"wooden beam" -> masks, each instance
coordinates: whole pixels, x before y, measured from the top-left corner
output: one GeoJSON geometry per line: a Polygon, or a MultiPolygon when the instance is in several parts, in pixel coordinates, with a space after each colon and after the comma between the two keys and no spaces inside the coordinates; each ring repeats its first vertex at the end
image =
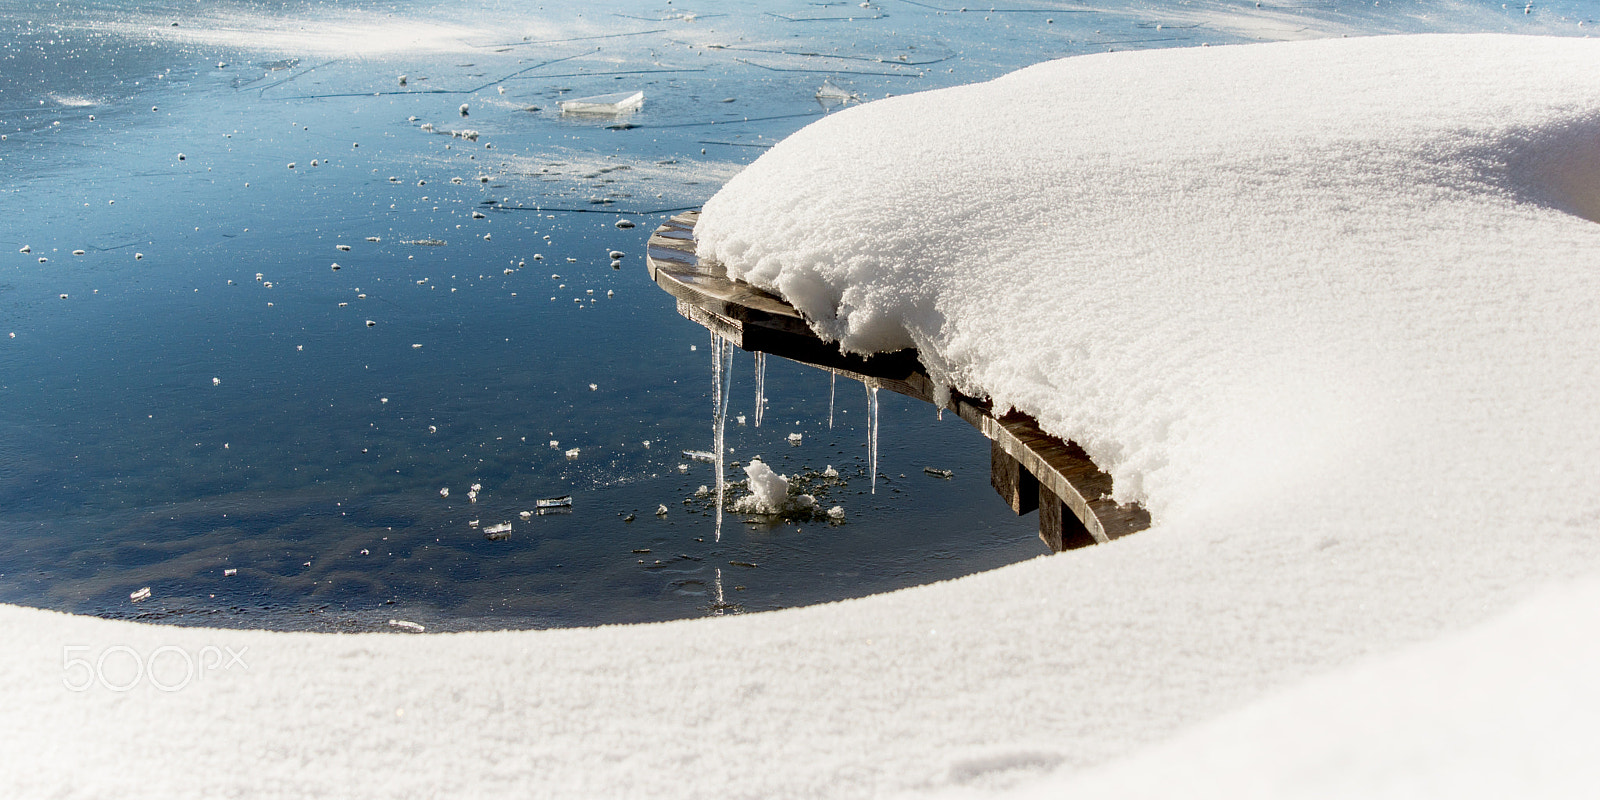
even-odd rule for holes
{"type": "Polygon", "coordinates": [[[1008,454],[1000,443],[991,441],[991,484],[1000,496],[1018,516],[1039,508],[1039,483],[1032,473],[1023,468],[1017,460],[1008,454]]]}
{"type": "Polygon", "coordinates": [[[1096,544],[1098,540],[1061,499],[1055,496],[1047,487],[1041,486],[1038,491],[1039,513],[1039,536],[1053,552],[1061,552],[1096,544]]]}

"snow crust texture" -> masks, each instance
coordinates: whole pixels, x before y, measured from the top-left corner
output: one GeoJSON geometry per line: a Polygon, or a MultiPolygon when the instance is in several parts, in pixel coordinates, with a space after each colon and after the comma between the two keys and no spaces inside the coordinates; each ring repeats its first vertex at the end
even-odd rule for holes
{"type": "Polygon", "coordinates": [[[9,797],[867,797],[1052,792],[1077,780],[1085,792],[1247,796],[1374,796],[1434,785],[1503,797],[1508,784],[1552,797],[1592,776],[1592,734],[1596,573],[1600,573],[1600,361],[1599,42],[1457,36],[1381,38],[1100,55],[1043,64],[986,84],[879,101],[830,116],[771,150],[705,207],[701,251],[798,304],[821,332],[860,352],[913,345],[958,387],[1034,413],[1048,429],[1079,441],[1156,515],[1154,528],[1113,543],[951,581],[843,603],[748,616],[587,630],[337,636],[141,626],[0,605],[0,794],[9,797]],[[178,691],[69,687],[86,674],[63,659],[155,654],[168,646],[196,657],[208,647],[241,651],[245,667],[205,672],[178,691]],[[1385,720],[1401,756],[1391,761],[1359,742],[1385,720]],[[1200,778],[1174,793],[1151,774],[1165,765],[1200,778]],[[1564,580],[1574,587],[1516,605],[1564,580]]]}

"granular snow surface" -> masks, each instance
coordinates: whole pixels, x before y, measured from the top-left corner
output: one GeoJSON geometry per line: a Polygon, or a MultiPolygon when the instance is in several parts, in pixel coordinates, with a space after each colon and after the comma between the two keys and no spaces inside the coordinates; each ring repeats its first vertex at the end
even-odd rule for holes
{"type": "Polygon", "coordinates": [[[1592,778],[1594,693],[1600,446],[1593,401],[1600,393],[1600,43],[1560,39],[1440,35],[1092,55],[1039,65],[985,84],[893,98],[834,113],[779,145],[734,179],[704,210],[700,251],[797,304],[821,333],[858,352],[916,345],[930,368],[961,389],[1034,413],[1048,429],[1081,442],[1116,479],[1118,496],[1148,504],[1155,527],[1121,541],[951,581],[849,602],[739,617],[584,630],[343,636],[152,627],[1,606],[0,794],[10,797],[438,797],[834,797],[1063,792],[1356,797],[1443,785],[1456,794],[1562,794],[1592,778]],[[163,686],[183,678],[181,654],[242,653],[240,666],[202,670],[179,691],[69,687],[93,673],[70,658],[117,664],[164,649],[163,686]]]}

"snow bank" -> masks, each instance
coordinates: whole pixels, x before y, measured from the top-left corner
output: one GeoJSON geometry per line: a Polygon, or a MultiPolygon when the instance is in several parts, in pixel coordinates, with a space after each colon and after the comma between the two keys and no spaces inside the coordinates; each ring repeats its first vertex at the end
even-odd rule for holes
{"type": "Polygon", "coordinates": [[[1593,721],[1600,718],[1600,687],[1593,679],[1600,667],[1600,580],[1546,591],[1489,624],[1301,684],[1114,765],[1063,781],[1042,781],[1016,796],[1090,798],[1497,797],[1581,798],[1591,796],[1600,781],[1593,721]]]}
{"type": "MultiPolygon", "coordinates": [[[[1116,478],[1118,498],[1144,500],[1160,519],[1228,496],[1260,496],[1280,481],[1367,457],[1421,479],[1461,461],[1422,455],[1464,441],[1457,428],[1555,412],[1545,430],[1559,439],[1572,427],[1593,428],[1573,385],[1594,372],[1579,357],[1588,336],[1560,319],[1591,286],[1600,211],[1600,100],[1593,42],[1488,35],[1378,38],[1089,56],[1040,64],[988,83],[888,99],[835,114],[784,141],[735,178],[707,205],[698,228],[701,254],[725,262],[731,274],[783,294],[826,336],[859,353],[918,346],[928,366],[960,389],[1035,413],[1047,430],[1078,440],[1116,478]],[[1390,437],[1413,437],[1436,425],[1443,438],[1398,455],[1390,437]],[[1561,392],[1525,391],[1530,380],[1561,392]]],[[[1542,464],[1541,444],[1522,453],[1542,464]]]]}
{"type": "MultiPolygon", "coordinates": [[[[1593,188],[1600,129],[1600,46],[1586,41],[1440,36],[1101,55],[1041,65],[987,84],[868,104],[829,117],[769,152],[706,207],[704,250],[802,306],[822,331],[861,351],[915,343],[941,375],[1036,413],[1048,428],[1079,440],[1156,514],[1153,529],[1108,545],[863,600],[756,615],[595,630],[329,636],[139,626],[0,605],[0,795],[20,797],[340,796],[851,797],[1000,791],[1129,757],[1153,759],[1080,777],[1105,792],[1131,789],[1153,762],[1198,770],[1208,753],[1188,737],[1162,752],[1152,745],[1313,675],[1479,624],[1555,581],[1600,573],[1600,429],[1592,413],[1600,388],[1600,239],[1593,188]],[[205,671],[177,691],[139,680],[74,690],[89,663],[161,656],[167,687],[179,652],[203,659],[208,647],[242,654],[243,667],[205,671]]],[[[1573,719],[1592,721],[1592,668],[1593,613],[1557,618],[1549,603],[1594,605],[1592,588],[1581,588],[1461,639],[1328,677],[1211,728],[1243,737],[1234,757],[1313,765],[1290,789],[1337,792],[1353,719],[1389,713],[1360,697],[1376,669],[1385,695],[1417,696],[1422,710],[1455,709],[1461,730],[1540,701],[1524,732],[1563,754],[1573,719]],[[1567,626],[1573,635],[1536,637],[1545,690],[1507,686],[1529,617],[1567,626]]],[[[1464,736],[1440,740],[1448,752],[1387,763],[1401,773],[1440,764],[1464,786],[1495,769],[1464,736]]],[[[1554,770],[1529,784],[1548,786],[1585,774],[1558,756],[1554,770]]],[[[1246,788],[1246,768],[1218,767],[1246,788]]]]}

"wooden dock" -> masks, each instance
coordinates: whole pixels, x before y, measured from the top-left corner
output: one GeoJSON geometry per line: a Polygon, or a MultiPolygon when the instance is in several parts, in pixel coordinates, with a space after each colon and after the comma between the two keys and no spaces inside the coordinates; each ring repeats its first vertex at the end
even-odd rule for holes
{"type": "MultiPolygon", "coordinates": [[[[695,253],[694,232],[698,211],[676,215],[657,229],[649,240],[646,262],[651,278],[676,299],[678,312],[745,349],[777,355],[934,404],[936,387],[922,368],[915,349],[876,355],[868,358],[842,353],[837,346],[820,340],[810,329],[798,311],[778,297],[747,284],[730,280],[721,264],[699,260],[695,253]]],[[[950,391],[946,408],[974,426],[991,441],[991,484],[1017,515],[1039,510],[1039,536],[1054,552],[1105,542],[1150,527],[1149,513],[1137,504],[1120,505],[1110,499],[1112,478],[1097,467],[1079,445],[1044,433],[1031,416],[1013,411],[996,418],[989,401],[950,391]]]]}

